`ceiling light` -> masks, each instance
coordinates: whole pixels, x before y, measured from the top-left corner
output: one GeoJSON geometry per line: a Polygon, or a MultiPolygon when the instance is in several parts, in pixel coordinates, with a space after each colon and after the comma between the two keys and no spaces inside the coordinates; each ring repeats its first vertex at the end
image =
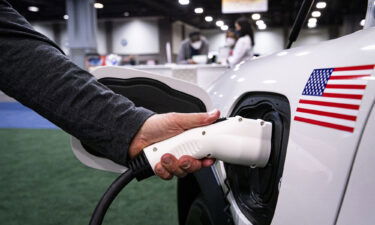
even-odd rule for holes
{"type": "Polygon", "coordinates": [[[256,25],[259,26],[264,24],[266,23],[262,20],[258,20],[257,22],[256,20],[256,25]]]}
{"type": "Polygon", "coordinates": [[[124,12],[124,16],[126,17],[130,16],[130,13],[128,12],[124,12]]]}
{"type": "Polygon", "coordinates": [[[308,21],[308,23],[317,23],[318,19],[317,21],[317,18],[310,18],[308,21]]]}
{"type": "Polygon", "coordinates": [[[326,2],[319,2],[316,4],[316,8],[321,9],[322,9],[326,8],[327,4],[326,2]]]}
{"type": "Polygon", "coordinates": [[[212,22],[213,21],[213,17],[211,16],[206,16],[205,19],[206,22],[212,22]]]}
{"type": "Polygon", "coordinates": [[[39,10],[39,8],[35,6],[29,6],[28,9],[29,11],[34,12],[38,12],[39,10]]]}
{"type": "Polygon", "coordinates": [[[97,9],[101,9],[105,7],[104,6],[102,3],[94,3],[94,7],[97,9]]]}
{"type": "Polygon", "coordinates": [[[195,7],[194,11],[196,14],[200,14],[203,13],[204,9],[200,7],[196,8],[195,7]]]}
{"type": "Polygon", "coordinates": [[[217,22],[216,20],[216,26],[220,27],[224,25],[224,22],[222,20],[218,20],[217,22]]]}
{"type": "Polygon", "coordinates": [[[311,17],[316,17],[316,18],[321,16],[321,12],[319,11],[313,11],[311,15],[313,16],[311,17]]]}
{"type": "Polygon", "coordinates": [[[255,20],[259,20],[261,17],[261,15],[257,13],[253,14],[252,15],[252,19],[255,20]]]}
{"type": "Polygon", "coordinates": [[[190,2],[190,0],[179,0],[179,3],[182,5],[188,5],[190,2]]]}
{"type": "Polygon", "coordinates": [[[63,17],[66,21],[67,19],[68,21],[69,17],[68,15],[64,15],[63,17]]]}
{"type": "Polygon", "coordinates": [[[317,25],[317,23],[308,23],[307,27],[308,25],[308,28],[315,28],[317,25]]]}
{"type": "Polygon", "coordinates": [[[363,19],[360,21],[360,25],[363,26],[365,25],[366,21],[367,20],[363,19]]]}
{"type": "Polygon", "coordinates": [[[224,31],[228,30],[229,27],[226,25],[224,25],[219,28],[222,28],[220,29],[224,31]]]}
{"type": "Polygon", "coordinates": [[[259,25],[258,24],[258,29],[261,30],[265,30],[267,27],[268,26],[264,23],[259,25]]]}

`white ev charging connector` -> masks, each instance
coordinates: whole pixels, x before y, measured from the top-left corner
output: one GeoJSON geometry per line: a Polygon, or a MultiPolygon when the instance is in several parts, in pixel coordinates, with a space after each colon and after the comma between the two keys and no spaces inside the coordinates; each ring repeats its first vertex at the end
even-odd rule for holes
{"type": "Polygon", "coordinates": [[[247,119],[237,116],[208,126],[191,129],[179,135],[144,148],[144,152],[152,169],[154,169],[156,165],[164,154],[169,153],[175,156],[177,159],[185,155],[191,156],[197,159],[208,158],[215,158],[225,162],[234,164],[255,167],[263,167],[267,164],[271,150],[271,146],[272,124],[259,119],[257,120],[247,119]]]}
{"type": "Polygon", "coordinates": [[[178,158],[185,155],[191,156],[197,159],[208,158],[215,158],[222,161],[234,164],[252,167],[263,167],[267,165],[271,152],[272,124],[268,122],[258,119],[259,120],[248,119],[238,116],[226,119],[221,119],[217,122],[211,125],[192,129],[169,139],[154,144],[145,148],[142,153],[128,164],[129,169],[126,171],[114,181],[102,197],[95,210],[90,221],[90,225],[97,225],[102,224],[105,214],[111,203],[122,189],[132,180],[135,178],[140,181],[153,175],[155,166],[164,154],[169,153],[178,158]]]}

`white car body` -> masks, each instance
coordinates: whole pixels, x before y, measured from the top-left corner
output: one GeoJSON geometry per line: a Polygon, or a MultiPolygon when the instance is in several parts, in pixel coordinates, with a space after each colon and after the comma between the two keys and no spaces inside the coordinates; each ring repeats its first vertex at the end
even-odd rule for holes
{"type": "MultiPolygon", "coordinates": [[[[375,178],[371,176],[371,171],[375,171],[375,164],[364,162],[371,158],[375,160],[374,148],[375,144],[375,139],[363,139],[363,133],[367,123],[374,123],[375,115],[370,113],[374,106],[375,90],[374,66],[368,71],[371,76],[360,78],[368,85],[364,91],[352,91],[352,93],[363,93],[363,100],[352,100],[360,105],[360,109],[357,113],[357,120],[353,123],[355,127],[353,133],[314,125],[293,120],[304,88],[311,74],[314,69],[344,67],[375,64],[375,28],[370,28],[341,38],[306,47],[296,48],[238,65],[234,70],[228,72],[208,90],[214,107],[220,109],[223,115],[230,115],[237,101],[246,92],[269,92],[284,95],[289,100],[292,114],[292,118],[287,155],[279,197],[272,225],[313,224],[353,224],[347,221],[355,221],[356,225],[375,224],[375,215],[372,211],[375,207],[375,178]],[[347,213],[339,215],[340,209],[351,212],[350,220],[347,213]],[[366,156],[362,158],[356,157],[357,153],[366,156]],[[361,179],[366,183],[361,185],[361,179]]],[[[238,208],[234,199],[230,196],[232,211],[238,224],[251,224],[238,208]]],[[[220,180],[223,183],[226,177],[222,162],[216,166],[220,180]]],[[[365,135],[375,134],[374,125],[368,124],[365,135]]],[[[353,113],[348,110],[342,109],[343,113],[353,113]]],[[[332,101],[342,102],[341,99],[332,99],[332,101]]]]}
{"type": "MultiPolygon", "coordinates": [[[[285,96],[289,102],[291,113],[291,122],[287,152],[276,208],[271,225],[340,225],[353,224],[370,225],[375,224],[375,179],[372,173],[375,169],[375,111],[374,107],[375,97],[375,28],[369,28],[344,37],[305,47],[295,48],[247,62],[241,63],[221,76],[207,91],[185,82],[149,73],[116,67],[99,68],[92,72],[97,78],[112,77],[130,78],[135,77],[146,77],[158,80],[179,91],[198,97],[205,103],[207,110],[218,108],[224,116],[229,116],[238,102],[245,94],[254,92],[273,93],[285,96]],[[354,84],[356,88],[344,90],[348,97],[326,97],[323,101],[345,104],[358,105],[358,109],[340,109],[324,106],[313,106],[300,103],[300,99],[305,97],[302,94],[314,69],[346,68],[346,72],[337,71],[331,76],[363,75],[367,76],[337,79],[340,84],[354,84]],[[296,112],[303,107],[313,110],[324,111],[329,113],[318,117],[313,113],[296,112]],[[321,122],[321,124],[313,124],[296,120],[296,116],[309,118],[321,122]],[[342,118],[336,114],[352,115],[342,118]],[[357,88],[362,85],[366,88],[357,88]],[[361,98],[354,97],[361,95],[361,98]]],[[[122,173],[126,168],[115,164],[111,161],[95,157],[84,151],[78,140],[72,140],[74,154],[85,164],[92,167],[122,173]]],[[[231,192],[224,183],[226,176],[226,171],[222,162],[218,162],[214,167],[217,180],[225,192],[229,191],[228,199],[234,222],[239,225],[252,224],[239,208],[231,192]]],[[[331,88],[329,93],[342,93],[343,89],[331,88]]]]}

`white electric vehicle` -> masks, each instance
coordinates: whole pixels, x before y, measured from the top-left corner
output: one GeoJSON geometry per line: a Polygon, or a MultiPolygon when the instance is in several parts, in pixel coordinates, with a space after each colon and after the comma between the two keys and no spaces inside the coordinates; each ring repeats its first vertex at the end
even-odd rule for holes
{"type": "MultiPolygon", "coordinates": [[[[229,117],[239,115],[246,118],[261,119],[271,122],[273,127],[271,155],[266,168],[256,168],[234,165],[218,161],[213,167],[205,169],[178,180],[178,208],[180,224],[198,224],[307,225],[375,225],[375,178],[372,174],[375,170],[375,69],[375,22],[374,1],[371,0],[365,29],[343,37],[314,45],[286,50],[250,61],[241,63],[221,76],[207,91],[192,84],[159,75],[117,67],[105,67],[96,69],[93,73],[100,81],[114,91],[131,99],[136,105],[146,107],[160,113],[171,112],[204,112],[215,108],[220,109],[223,116],[229,117]]],[[[126,168],[92,153],[73,137],[72,144],[74,153],[83,163],[94,168],[118,172],[124,172],[126,168]]]]}

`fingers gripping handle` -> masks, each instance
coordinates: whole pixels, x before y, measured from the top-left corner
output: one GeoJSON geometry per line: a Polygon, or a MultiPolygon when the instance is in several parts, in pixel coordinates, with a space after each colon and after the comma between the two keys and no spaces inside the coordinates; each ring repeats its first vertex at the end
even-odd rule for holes
{"type": "Polygon", "coordinates": [[[177,159],[185,155],[191,156],[197,159],[208,158],[215,158],[229,163],[247,166],[258,167],[264,167],[267,163],[270,155],[271,149],[272,127],[272,123],[261,120],[246,119],[238,116],[229,118],[227,120],[207,126],[192,129],[174,137],[152,145],[143,150],[153,170],[164,154],[169,153],[175,156],[177,159]]]}

